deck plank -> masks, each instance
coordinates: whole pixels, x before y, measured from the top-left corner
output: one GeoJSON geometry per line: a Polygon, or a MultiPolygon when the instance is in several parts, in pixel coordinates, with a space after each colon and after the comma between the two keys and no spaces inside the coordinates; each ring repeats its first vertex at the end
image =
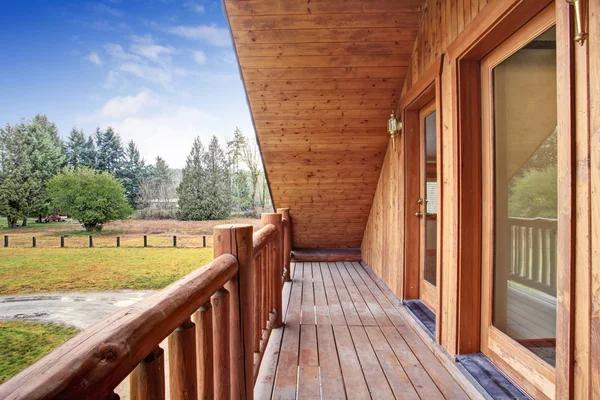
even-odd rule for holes
{"type": "Polygon", "coordinates": [[[390,326],[386,327],[380,327],[383,333],[397,358],[400,362],[420,397],[429,400],[444,398],[442,394],[410,348],[404,340],[401,334],[397,331],[395,327],[390,326]]]}
{"type": "Polygon", "coordinates": [[[370,393],[362,371],[361,367],[349,330],[348,326],[333,326],[335,341],[345,386],[347,393],[351,393],[350,398],[355,399],[371,399],[370,393]]]}
{"type": "Polygon", "coordinates": [[[346,394],[335,342],[332,327],[329,325],[321,325],[317,327],[318,347],[321,378],[322,394],[322,399],[346,399],[346,394]]]}
{"type": "Polygon", "coordinates": [[[298,399],[320,399],[319,359],[317,341],[316,326],[307,324],[301,326],[299,366],[298,391],[298,399]]]}
{"type": "Polygon", "coordinates": [[[331,323],[329,313],[329,309],[327,301],[323,279],[321,272],[320,263],[314,261],[312,264],[313,279],[314,295],[315,306],[316,322],[317,325],[326,325],[331,323]]]}
{"type": "Polygon", "coordinates": [[[348,273],[361,295],[374,318],[379,326],[390,326],[392,323],[379,303],[376,299],[371,291],[355,269],[354,263],[346,262],[344,264],[348,273]]]}
{"type": "Polygon", "coordinates": [[[320,263],[320,268],[324,284],[326,297],[327,299],[330,317],[332,325],[346,325],[346,321],[335,286],[327,263],[320,263]]]}
{"type": "Polygon", "coordinates": [[[366,331],[376,355],[387,378],[395,397],[399,399],[420,399],[408,376],[401,365],[379,327],[365,327],[366,331]]]}
{"type": "Polygon", "coordinates": [[[380,286],[359,263],[296,262],[291,267],[291,282],[285,282],[283,290],[283,311],[284,327],[272,331],[255,387],[255,399],[394,399],[464,399],[469,398],[446,368],[404,318],[384,286],[380,286]]]}
{"type": "Polygon", "coordinates": [[[342,262],[337,262],[335,264],[344,283],[352,301],[358,313],[361,320],[362,326],[368,326],[377,325],[376,321],[359,291],[342,262]]]}
{"type": "Polygon", "coordinates": [[[310,262],[304,262],[302,266],[303,268],[302,282],[303,286],[302,295],[302,311],[301,324],[315,324],[315,312],[314,293],[312,273],[312,266],[310,262]]]}
{"type": "Polygon", "coordinates": [[[295,399],[296,394],[298,357],[299,357],[300,322],[302,295],[302,266],[299,262],[295,267],[292,279],[291,294],[290,294],[282,340],[277,370],[273,392],[273,398],[278,399],[295,399]]]}
{"type": "Polygon", "coordinates": [[[375,399],[395,399],[386,377],[375,354],[365,331],[365,327],[351,326],[349,328],[364,375],[372,397],[375,399]]]}
{"type": "Polygon", "coordinates": [[[347,325],[351,326],[354,325],[362,325],[361,320],[356,309],[354,304],[347,290],[345,285],[342,280],[338,270],[334,263],[327,263],[331,275],[342,307],[347,325]]]}

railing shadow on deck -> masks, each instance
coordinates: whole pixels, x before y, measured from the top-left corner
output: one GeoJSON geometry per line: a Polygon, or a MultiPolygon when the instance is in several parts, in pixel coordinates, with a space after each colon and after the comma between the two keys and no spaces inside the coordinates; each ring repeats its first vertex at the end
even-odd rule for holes
{"type": "Polygon", "coordinates": [[[278,214],[263,214],[261,220],[263,227],[255,233],[251,225],[221,225],[214,228],[214,260],[164,289],[139,302],[116,313],[88,328],[0,386],[0,399],[119,399],[114,389],[129,376],[131,399],[164,399],[167,384],[171,399],[229,398],[252,399],[254,384],[271,330],[282,326],[282,288],[284,279],[289,279],[290,231],[289,209],[278,209],[278,214]],[[165,382],[164,350],[158,345],[168,336],[169,382],[165,382]]]}

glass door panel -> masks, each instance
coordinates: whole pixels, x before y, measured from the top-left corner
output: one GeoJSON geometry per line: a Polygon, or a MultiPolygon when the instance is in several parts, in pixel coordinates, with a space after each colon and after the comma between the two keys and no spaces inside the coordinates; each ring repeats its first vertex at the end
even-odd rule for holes
{"type": "Polygon", "coordinates": [[[491,88],[493,140],[493,260],[492,325],[554,367],[556,340],[556,266],[557,192],[557,105],[556,30],[552,27],[525,44],[491,69],[491,88]]]}

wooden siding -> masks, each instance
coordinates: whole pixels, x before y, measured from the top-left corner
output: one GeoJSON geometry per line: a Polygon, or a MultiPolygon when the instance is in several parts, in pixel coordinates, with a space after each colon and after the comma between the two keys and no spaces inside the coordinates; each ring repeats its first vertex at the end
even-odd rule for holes
{"type": "MultiPolygon", "coordinates": [[[[569,252],[563,252],[567,259],[560,263],[559,311],[557,329],[557,342],[563,354],[557,354],[556,398],[600,398],[600,206],[600,137],[600,0],[589,0],[584,18],[584,25],[590,35],[584,46],[579,46],[564,36],[559,48],[572,47],[573,59],[564,58],[559,66],[572,72],[572,82],[559,79],[559,89],[574,85],[574,98],[562,99],[563,105],[571,104],[571,111],[567,106],[558,109],[560,114],[573,116],[573,127],[565,127],[564,132],[572,130],[572,135],[562,135],[564,152],[573,154],[560,157],[572,157],[571,169],[562,169],[561,182],[568,186],[572,180],[573,189],[572,210],[572,228],[564,232],[563,246],[570,247],[569,252]]],[[[442,243],[442,319],[440,344],[451,354],[457,354],[457,325],[459,262],[459,195],[457,155],[459,143],[454,135],[457,129],[454,112],[456,105],[456,68],[447,53],[448,47],[466,39],[459,34],[468,28],[472,34],[483,33],[470,21],[493,8],[501,8],[507,1],[474,1],[428,0],[419,35],[415,43],[402,93],[406,95],[430,67],[443,55],[441,82],[443,156],[442,179],[443,198],[442,203],[443,222],[442,243]]],[[[362,257],[402,299],[401,275],[404,265],[404,244],[408,237],[403,237],[405,206],[402,174],[406,173],[402,153],[393,153],[389,145],[362,244],[362,257]],[[392,198],[401,199],[394,204],[392,198]]],[[[574,31],[573,13],[565,1],[556,1],[557,21],[563,32],[574,31]]]]}
{"type": "MultiPolygon", "coordinates": [[[[400,161],[405,158],[401,155],[404,134],[414,134],[414,132],[403,132],[398,153],[393,153],[391,146],[388,147],[384,164],[362,243],[362,254],[365,261],[397,295],[402,296],[402,267],[404,258],[403,239],[404,216],[406,211],[404,197],[403,181],[404,167],[400,161]]],[[[449,46],[486,4],[485,0],[470,0],[454,1],[428,0],[425,6],[419,35],[415,41],[406,79],[402,92],[403,96],[446,52],[449,46]]],[[[457,254],[453,250],[457,232],[453,230],[453,222],[451,218],[456,204],[456,197],[451,186],[454,157],[454,150],[452,140],[442,140],[442,190],[443,195],[441,209],[444,229],[442,261],[450,263],[456,262],[457,254]]],[[[448,113],[449,105],[452,101],[450,70],[447,59],[444,59],[441,90],[442,94],[442,139],[451,137],[451,117],[448,113]]],[[[446,270],[441,282],[449,282],[455,278],[449,275],[450,271],[446,270]]],[[[449,304],[443,302],[442,307],[446,308],[449,304]]],[[[409,169],[418,172],[416,168],[405,167],[409,169]]],[[[453,338],[448,338],[444,341],[451,342],[453,338]]]]}
{"type": "Polygon", "coordinates": [[[275,206],[291,208],[294,221],[292,237],[296,248],[330,247],[360,247],[388,142],[386,127],[390,111],[395,108],[407,73],[410,69],[409,60],[421,17],[422,0],[348,0],[225,0],[225,6],[275,206]]]}

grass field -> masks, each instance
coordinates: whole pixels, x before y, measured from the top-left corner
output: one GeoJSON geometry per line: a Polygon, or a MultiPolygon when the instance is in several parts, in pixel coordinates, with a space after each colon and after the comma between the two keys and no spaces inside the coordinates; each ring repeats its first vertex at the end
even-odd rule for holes
{"type": "Polygon", "coordinates": [[[6,295],[63,291],[95,291],[121,289],[160,289],[211,261],[213,253],[213,249],[133,248],[66,248],[62,249],[38,248],[0,248],[0,295],[6,295]]]}
{"type": "Polygon", "coordinates": [[[49,324],[13,321],[0,321],[0,384],[4,382],[20,371],[36,361],[73,336],[77,333],[77,328],[49,324]]]}

